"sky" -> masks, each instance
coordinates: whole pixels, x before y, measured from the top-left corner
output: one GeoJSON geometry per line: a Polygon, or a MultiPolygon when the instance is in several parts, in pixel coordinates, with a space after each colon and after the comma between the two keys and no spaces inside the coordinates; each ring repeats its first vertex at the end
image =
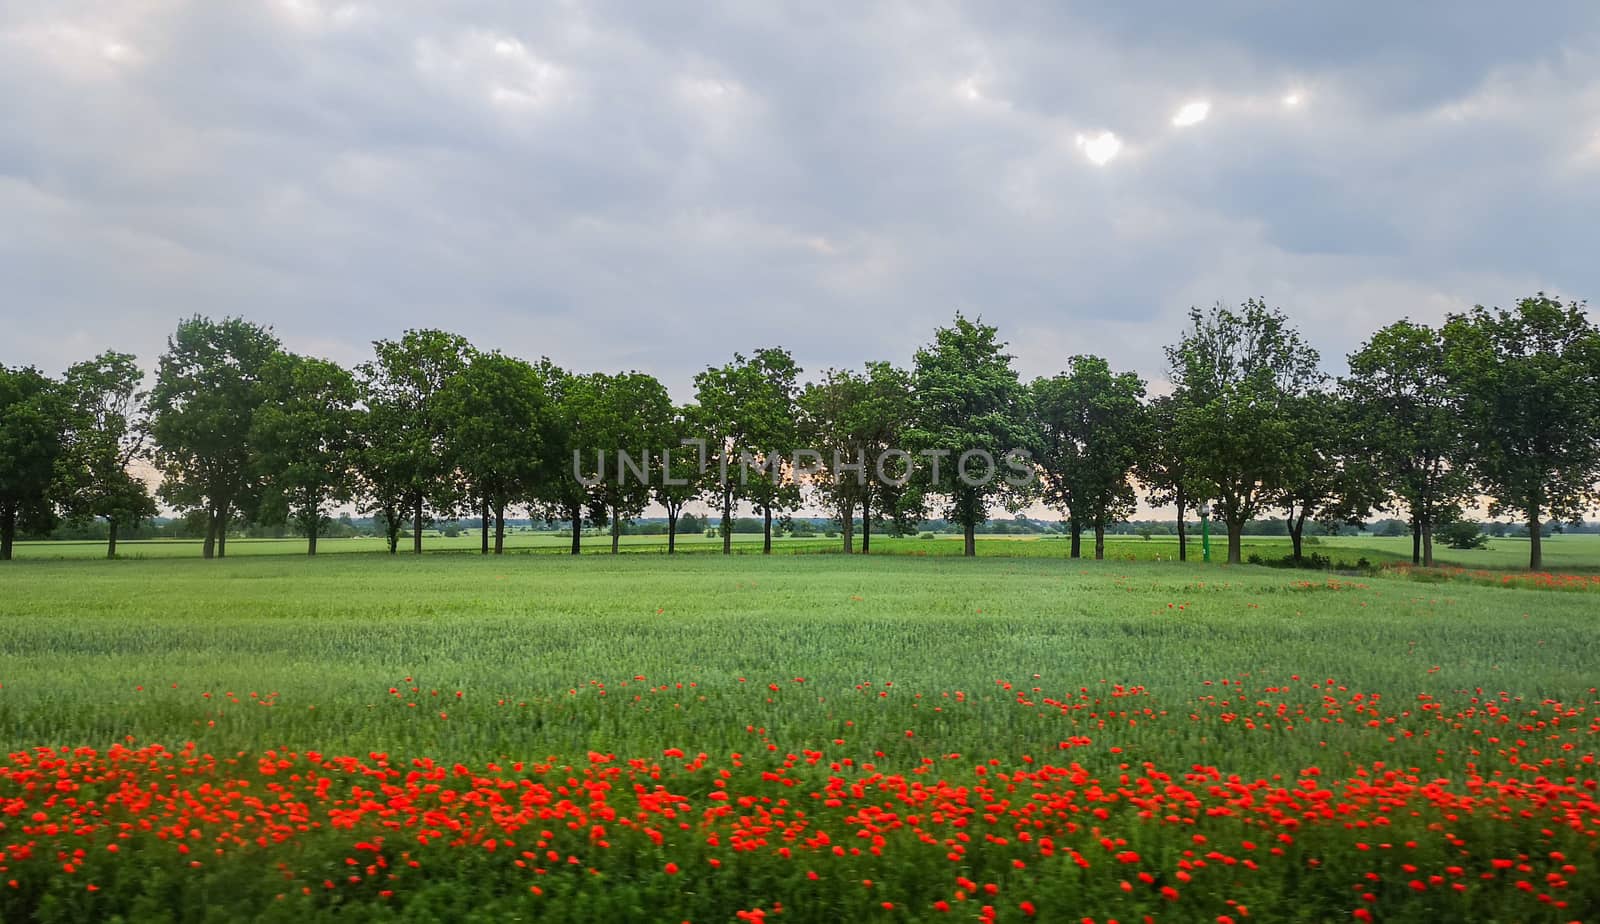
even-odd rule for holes
{"type": "Polygon", "coordinates": [[[421,2],[417,0],[7,0],[0,12],[0,362],[57,372],[106,348],[134,352],[150,370],[178,319],[235,314],[272,327],[289,349],[354,365],[370,356],[372,340],[442,326],[480,346],[585,371],[645,370],[687,401],[695,372],[764,346],[786,346],[809,375],[885,358],[902,364],[958,311],[998,326],[1024,379],[1060,372],[1072,354],[1097,353],[1165,391],[1164,345],[1176,341],[1189,308],[1259,296],[1288,313],[1333,373],[1375,328],[1402,317],[1431,322],[1475,304],[1504,305],[1539,290],[1577,299],[1600,296],[1600,6],[1558,1],[1527,15],[1504,3],[1271,3],[848,2],[684,4],[603,0],[421,2]]]}
{"type": "Polygon", "coordinates": [[[354,364],[370,356],[370,342],[415,327],[446,327],[482,346],[587,371],[650,371],[686,400],[695,371],[762,346],[787,346],[808,374],[883,358],[903,363],[959,310],[998,325],[1025,379],[1060,371],[1070,355],[1094,351],[1160,385],[1187,308],[1260,296],[1290,314],[1333,372],[1375,327],[1404,316],[1429,322],[1476,303],[1504,305],[1540,289],[1577,299],[1600,295],[1600,5],[1556,2],[1522,15],[1509,4],[1056,3],[453,2],[302,0],[8,0],[0,9],[0,361],[56,371],[109,347],[136,353],[149,368],[180,317],[238,315],[272,326],[290,349],[354,364]]]}

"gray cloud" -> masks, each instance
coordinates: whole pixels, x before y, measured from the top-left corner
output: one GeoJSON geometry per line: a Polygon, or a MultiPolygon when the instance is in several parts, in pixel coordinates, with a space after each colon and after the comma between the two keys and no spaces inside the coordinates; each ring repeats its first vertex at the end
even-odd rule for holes
{"type": "Polygon", "coordinates": [[[698,368],[761,345],[787,345],[808,370],[909,356],[957,307],[1001,325],[1026,376],[1055,372],[1072,352],[1097,351],[1156,380],[1187,306],[1262,294],[1292,313],[1333,366],[1377,325],[1406,314],[1425,319],[1544,288],[1577,297],[1600,294],[1592,217],[1600,206],[1600,15],[1590,3],[1551,4],[1534,16],[1502,6],[1336,4],[1309,11],[1258,2],[1129,4],[1090,10],[1054,3],[721,4],[422,2],[103,0],[16,0],[0,12],[0,361],[56,369],[105,347],[130,348],[152,363],[174,321],[190,313],[239,314],[273,324],[291,347],[354,363],[373,340],[421,325],[450,327],[478,343],[587,369],[639,368],[657,374],[683,399],[698,368]],[[1124,148],[1105,166],[1091,164],[1079,142],[1107,130],[1124,148]],[[1185,129],[1170,124],[1180,105],[1209,100],[1209,118],[1185,129]]]}

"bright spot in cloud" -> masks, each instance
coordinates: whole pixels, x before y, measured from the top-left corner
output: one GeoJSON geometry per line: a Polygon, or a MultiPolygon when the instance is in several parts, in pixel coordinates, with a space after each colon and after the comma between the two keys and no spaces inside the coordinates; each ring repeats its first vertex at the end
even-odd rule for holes
{"type": "Polygon", "coordinates": [[[1298,92],[1291,92],[1283,97],[1283,104],[1288,107],[1296,107],[1302,102],[1303,96],[1298,92]]]}
{"type": "Polygon", "coordinates": [[[427,77],[466,95],[481,94],[496,106],[513,109],[538,109],[555,103],[567,95],[568,83],[565,71],[535,54],[522,42],[514,37],[475,30],[462,34],[450,43],[430,38],[418,41],[415,53],[415,66],[427,77]]]}
{"type": "Polygon", "coordinates": [[[1110,131],[1105,131],[1095,136],[1089,138],[1079,134],[1075,140],[1078,146],[1083,150],[1086,157],[1094,164],[1103,166],[1118,155],[1122,147],[1122,140],[1110,131]]]}
{"type": "Polygon", "coordinates": [[[1206,119],[1210,109],[1210,102],[1201,100],[1188,103],[1179,109],[1172,119],[1172,125],[1179,127],[1185,127],[1194,125],[1206,119]]]}

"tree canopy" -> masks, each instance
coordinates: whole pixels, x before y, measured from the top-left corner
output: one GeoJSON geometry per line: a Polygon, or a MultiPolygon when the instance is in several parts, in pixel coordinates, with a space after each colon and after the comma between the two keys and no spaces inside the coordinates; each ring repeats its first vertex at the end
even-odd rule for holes
{"type": "Polygon", "coordinates": [[[1443,329],[1444,359],[1449,376],[1460,390],[1460,417],[1468,465],[1491,500],[1490,516],[1510,510],[1521,514],[1530,532],[1530,569],[1542,567],[1540,528],[1545,519],[1574,520],[1597,498],[1600,475],[1600,333],[1577,301],[1565,303],[1539,292],[1509,310],[1478,307],[1450,317],[1443,329]]]}
{"type": "Polygon", "coordinates": [[[1228,526],[1228,562],[1241,563],[1241,538],[1245,524],[1268,506],[1283,488],[1295,463],[1294,430],[1298,400],[1322,383],[1318,353],[1306,344],[1281,311],[1252,298],[1235,309],[1220,304],[1204,312],[1195,307],[1189,312],[1190,325],[1178,343],[1166,349],[1174,391],[1174,439],[1191,465],[1203,493],[1215,499],[1218,517],[1228,526]]]}
{"type": "Polygon", "coordinates": [[[996,466],[1016,452],[1036,443],[1027,413],[1027,394],[994,327],[958,314],[950,326],[937,329],[932,343],[915,351],[912,376],[913,396],[911,422],[906,434],[907,445],[926,456],[930,465],[918,475],[928,492],[944,497],[944,516],[963,526],[965,555],[975,555],[975,527],[988,519],[990,503],[1017,504],[1027,496],[1007,478],[976,470],[971,461],[988,459],[996,466]],[[986,473],[992,480],[980,482],[986,473]]]}

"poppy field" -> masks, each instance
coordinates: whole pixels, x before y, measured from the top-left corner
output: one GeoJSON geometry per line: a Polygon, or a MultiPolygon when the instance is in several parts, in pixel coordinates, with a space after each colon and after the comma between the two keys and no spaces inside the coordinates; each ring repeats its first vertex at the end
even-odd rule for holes
{"type": "Polygon", "coordinates": [[[18,562],[0,581],[0,920],[1208,921],[1593,921],[1600,903],[1597,598],[1593,590],[1300,574],[1263,568],[1031,559],[542,557],[399,559],[351,554],[316,560],[18,562]]]}

